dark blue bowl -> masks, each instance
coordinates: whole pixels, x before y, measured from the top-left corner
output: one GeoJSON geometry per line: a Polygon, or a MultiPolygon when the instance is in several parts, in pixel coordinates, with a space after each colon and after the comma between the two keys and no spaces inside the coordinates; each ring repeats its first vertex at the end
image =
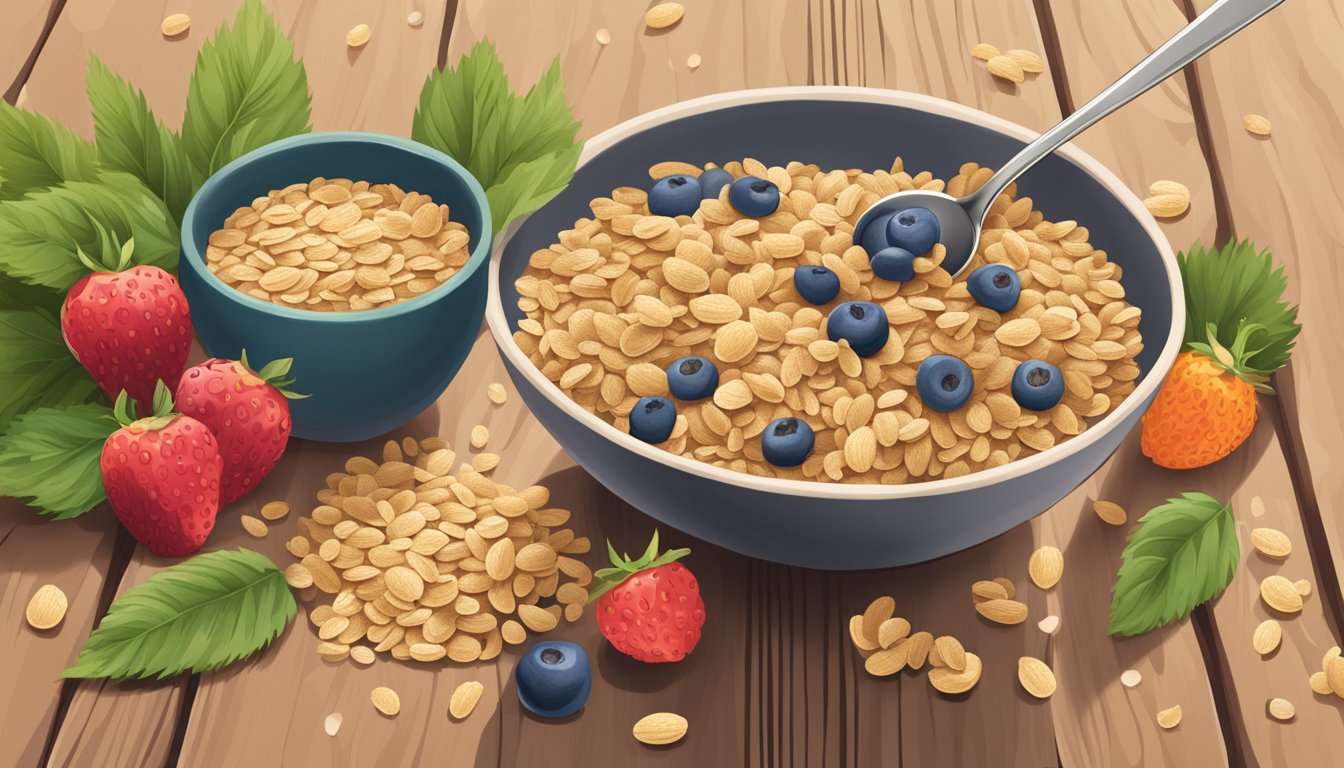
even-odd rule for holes
{"type": "Polygon", "coordinates": [[[244,348],[258,366],[274,358],[294,357],[295,390],[311,396],[290,402],[295,437],[340,442],[365,440],[400,426],[428,407],[445,390],[469,352],[479,331],[486,298],[487,270],[483,268],[491,248],[491,218],[485,195],[478,182],[458,163],[441,152],[404,138],[370,133],[337,132],[300,135],[261,147],[227,165],[206,181],[187,209],[181,232],[182,250],[179,273],[197,335],[210,356],[235,359],[244,348]],[[233,211],[270,191],[319,176],[394,183],[448,205],[453,219],[467,227],[472,252],[466,265],[448,281],[421,296],[391,306],[367,311],[331,313],[292,308],[257,299],[224,284],[205,268],[206,239],[233,211]]]}
{"type": "Polygon", "coordinates": [[[771,166],[797,159],[831,169],[888,167],[896,154],[910,167],[950,179],[967,160],[999,167],[1037,134],[972,108],[917,94],[851,87],[790,87],[728,93],[682,102],[633,119],[590,140],[573,181],[566,190],[511,231],[492,259],[488,322],[516,388],[533,413],[578,463],[620,497],[658,520],[700,538],[750,556],[812,568],[861,569],[902,565],[930,559],[979,544],[1045,511],[1100,467],[1139,421],[1178,354],[1183,334],[1184,302],[1175,256],[1141,201],[1098,162],[1069,145],[1030,170],[1017,184],[1051,220],[1076,219],[1089,228],[1092,241],[1122,267],[1127,298],[1143,310],[1140,326],[1145,341],[1136,392],[1085,432],[1046,451],[997,467],[957,478],[894,486],[821,483],[761,478],[671,454],[618,430],[571,401],[529,361],[511,337],[521,317],[515,283],[534,251],[547,247],[578,218],[589,215],[588,202],[624,185],[647,183],[646,168],[656,161],[718,162],[752,156],[771,166]],[[769,131],[742,130],[765,124],[769,131]]]}

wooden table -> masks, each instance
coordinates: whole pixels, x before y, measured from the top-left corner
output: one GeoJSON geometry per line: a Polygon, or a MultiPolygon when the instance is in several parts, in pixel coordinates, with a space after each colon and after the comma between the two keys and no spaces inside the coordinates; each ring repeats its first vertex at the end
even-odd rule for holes
{"type": "MultiPolygon", "coordinates": [[[[0,765],[549,765],[1326,766],[1344,743],[1344,702],[1311,694],[1306,678],[1344,631],[1340,578],[1344,565],[1344,416],[1332,377],[1344,371],[1338,227],[1344,218],[1344,127],[1336,100],[1344,90],[1344,7],[1330,0],[1296,0],[1090,131],[1077,141],[1142,194],[1156,178],[1183,180],[1194,193],[1189,213],[1162,226],[1175,247],[1250,236],[1287,266],[1306,330],[1249,442],[1228,459],[1206,470],[1178,473],[1155,469],[1132,439],[1090,480],[1040,517],[977,548],[927,564],[882,572],[824,574],[750,560],[664,530],[666,541],[691,546],[710,617],[700,649],[679,666],[644,667],[605,648],[590,620],[563,630],[593,653],[596,687],[584,713],[559,724],[524,716],[510,683],[513,656],[468,667],[325,664],[304,613],[267,652],[225,671],[137,685],[57,680],[114,596],[166,564],[134,545],[105,507],[69,523],[48,523],[7,499],[0,515],[0,765]],[[1228,591],[1185,621],[1131,640],[1107,637],[1108,593],[1127,531],[1099,524],[1090,502],[1105,497],[1137,514],[1172,494],[1194,488],[1232,500],[1244,553],[1251,527],[1270,525],[1288,533],[1295,553],[1281,566],[1248,552],[1228,591]],[[924,675],[869,678],[847,638],[847,618],[880,594],[894,595],[900,613],[917,625],[956,635],[984,658],[984,678],[970,695],[949,698],[931,690],[924,675]],[[1257,581],[1275,571],[1316,587],[1277,652],[1263,659],[1251,649],[1251,631],[1266,616],[1257,581]],[[1011,629],[987,624],[970,609],[969,583],[996,575],[1012,577],[1030,608],[1030,621],[1011,629]],[[628,735],[634,718],[659,709],[684,713],[693,725],[684,743],[646,749],[628,735]],[[41,583],[57,583],[71,598],[70,612],[58,629],[36,634],[22,622],[27,597],[41,583]],[[1061,584],[1045,593],[1026,581],[1027,555],[1043,543],[1062,547],[1069,567],[1061,584]],[[1044,657],[1056,671],[1060,689],[1048,702],[1028,698],[1015,680],[1021,655],[1044,657]],[[447,699],[457,682],[484,681],[482,706],[463,724],[447,719],[447,699]],[[369,689],[385,683],[401,692],[402,716],[383,719],[369,706],[369,689]],[[1277,695],[1294,701],[1298,716],[1285,724],[1267,718],[1266,702],[1277,695]],[[1254,138],[1240,126],[1248,111],[1273,119],[1273,137],[1254,138]],[[1179,703],[1185,718],[1172,732],[1157,727],[1156,710],[1179,703]],[[323,734],[322,719],[337,710],[346,718],[337,738],[323,734]],[[1051,612],[1063,620],[1058,635],[1046,636],[1035,623],[1051,612]],[[1129,690],[1118,680],[1131,667],[1144,677],[1129,690]]],[[[308,65],[315,128],[408,132],[419,87],[432,66],[455,59],[483,36],[495,41],[516,87],[526,86],[557,55],[585,136],[675,100],[726,90],[790,84],[868,85],[916,91],[965,103],[1040,130],[1081,104],[1212,0],[690,0],[684,21],[663,33],[642,28],[643,3],[626,0],[388,0],[267,0],[308,65]],[[1042,52],[1048,70],[1017,87],[994,80],[968,50],[981,41],[1042,52]],[[358,22],[374,26],[372,43],[350,54],[343,34],[358,22]],[[420,29],[404,22],[413,8],[426,14],[420,29]]],[[[82,75],[90,51],[140,87],[163,120],[178,126],[195,51],[238,0],[7,0],[0,37],[0,84],[7,97],[92,134],[82,75]],[[184,39],[163,40],[158,21],[169,12],[189,12],[195,25],[184,39]]],[[[484,386],[507,378],[487,335],[441,401],[395,436],[440,434],[460,446],[476,422],[490,426],[503,482],[550,484],[556,503],[574,509],[577,532],[631,549],[643,544],[654,524],[580,471],[512,396],[504,408],[488,407],[484,386]]],[[[378,451],[373,441],[360,447],[296,443],[257,494],[224,510],[207,548],[252,546],[284,565],[292,518],[258,542],[236,522],[265,501],[284,498],[301,509],[345,456],[378,451]]]]}

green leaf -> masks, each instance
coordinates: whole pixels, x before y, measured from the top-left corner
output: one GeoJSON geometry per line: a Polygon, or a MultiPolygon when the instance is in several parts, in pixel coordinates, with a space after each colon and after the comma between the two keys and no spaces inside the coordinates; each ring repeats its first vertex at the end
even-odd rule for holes
{"type": "Polygon", "coordinates": [[[0,203],[0,271],[24,282],[64,291],[88,271],[77,255],[81,248],[101,263],[118,263],[121,253],[103,253],[111,241],[119,248],[120,242],[132,236],[135,241],[134,263],[154,265],[174,270],[180,247],[177,228],[161,201],[135,177],[120,172],[102,172],[96,182],[70,182],[30,195],[27,199],[0,203]],[[99,226],[114,236],[112,241],[100,236],[99,226]]]}
{"type": "Polygon", "coordinates": [[[575,140],[579,126],[566,102],[557,59],[524,97],[512,93],[493,44],[483,39],[453,67],[433,72],[424,84],[412,127],[412,138],[440,150],[460,161],[488,193],[495,233],[505,228],[513,218],[534,211],[565,188],[572,176],[582,144],[575,140]]]}
{"type": "Polygon", "coordinates": [[[109,407],[103,403],[37,408],[14,418],[0,440],[0,496],[28,499],[27,504],[42,513],[60,519],[77,517],[103,501],[105,497],[99,464],[103,443],[118,427],[109,407]]]}
{"type": "Polygon", "coordinates": [[[206,553],[161,570],[114,601],[107,614],[82,648],[77,662],[62,673],[62,678],[166,678],[188,670],[196,673],[218,669],[258,652],[279,636],[296,613],[296,604],[280,570],[266,557],[249,549],[206,553]]]}
{"type": "Polygon", "coordinates": [[[65,297],[61,292],[44,286],[33,286],[19,281],[7,275],[0,273],[0,309],[16,309],[39,308],[44,309],[53,314],[58,313],[65,297]]]}
{"type": "Polygon", "coordinates": [[[618,556],[609,539],[607,543],[608,552],[614,567],[599,569],[594,574],[595,579],[589,590],[589,600],[595,600],[622,583],[631,576],[637,573],[670,564],[689,554],[691,550],[686,548],[671,549],[658,556],[659,534],[655,529],[650,543],[641,557],[633,561],[627,554],[618,556]]]}
{"type": "Polygon", "coordinates": [[[97,173],[97,158],[93,145],[62,125],[41,115],[0,102],[0,200],[18,199],[30,192],[72,180],[85,181],[93,179],[97,173]]]}
{"type": "Polygon", "coordinates": [[[310,131],[310,98],[304,66],[295,58],[294,48],[260,0],[245,0],[231,27],[225,23],[199,51],[189,86],[182,135],[191,165],[202,180],[241,155],[279,139],[310,131]]]}
{"type": "Polygon", "coordinates": [[[1267,374],[1272,373],[1287,362],[1300,329],[1297,319],[1297,308],[1282,299],[1288,281],[1282,267],[1276,268],[1268,250],[1258,251],[1247,239],[1230,243],[1222,248],[1206,249],[1198,242],[1187,252],[1177,256],[1186,294],[1186,345],[1208,343],[1207,329],[1211,324],[1216,330],[1216,340],[1226,347],[1233,346],[1243,324],[1258,324],[1264,327],[1254,338],[1254,344],[1259,350],[1247,356],[1244,362],[1246,370],[1267,374]]]}
{"type": "Polygon", "coordinates": [[[65,344],[59,323],[46,309],[34,308],[25,310],[0,310],[0,430],[19,413],[38,406],[56,406],[89,402],[99,391],[94,381],[72,356],[65,344]]]}
{"type": "Polygon", "coordinates": [[[1112,597],[1109,633],[1130,636],[1138,635],[1188,616],[1194,608],[1218,595],[1231,581],[1239,561],[1240,552],[1230,507],[1205,493],[1189,492],[1151,510],[1140,519],[1139,526],[1125,548],[1112,597]]]}
{"type": "Polygon", "coordinates": [[[187,159],[185,146],[179,136],[156,119],[149,107],[143,93],[111,71],[95,56],[91,56],[87,74],[87,94],[92,107],[98,156],[104,167],[132,174],[163,201],[176,222],[181,222],[186,207],[199,184],[187,159]]]}

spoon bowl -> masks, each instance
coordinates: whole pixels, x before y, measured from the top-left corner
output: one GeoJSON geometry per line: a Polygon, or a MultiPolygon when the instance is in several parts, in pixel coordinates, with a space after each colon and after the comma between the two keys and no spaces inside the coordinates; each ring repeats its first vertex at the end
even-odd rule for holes
{"type": "Polygon", "coordinates": [[[922,207],[932,212],[938,220],[941,230],[939,241],[946,248],[946,255],[940,267],[955,277],[971,260],[978,247],[982,220],[974,220],[967,208],[975,202],[969,197],[958,199],[941,192],[922,190],[908,190],[889,195],[875,202],[860,218],[854,227],[853,242],[863,242],[864,231],[877,220],[882,219],[876,226],[884,226],[887,215],[911,208],[922,207]]]}

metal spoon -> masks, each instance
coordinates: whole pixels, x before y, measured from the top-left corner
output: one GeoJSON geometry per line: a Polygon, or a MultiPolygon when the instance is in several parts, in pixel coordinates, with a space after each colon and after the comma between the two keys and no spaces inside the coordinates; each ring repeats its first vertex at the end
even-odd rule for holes
{"type": "Polygon", "coordinates": [[[1111,85],[1053,128],[1042,134],[998,170],[993,177],[974,193],[958,199],[940,192],[912,190],[889,195],[873,204],[859,219],[853,235],[853,242],[861,242],[865,228],[881,216],[919,206],[930,210],[938,219],[941,230],[940,241],[948,251],[941,266],[955,277],[971,260],[978,246],[981,230],[991,204],[1006,187],[1041,159],[1090,126],[1161,82],[1280,4],[1284,0],[1219,0],[1111,85]]]}

